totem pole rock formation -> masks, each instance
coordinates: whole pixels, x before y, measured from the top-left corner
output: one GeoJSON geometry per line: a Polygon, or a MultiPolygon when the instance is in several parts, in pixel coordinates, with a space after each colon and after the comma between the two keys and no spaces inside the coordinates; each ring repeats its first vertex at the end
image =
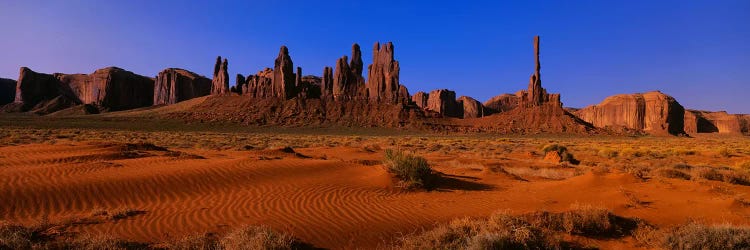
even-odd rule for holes
{"type": "Polygon", "coordinates": [[[540,106],[547,103],[552,103],[556,106],[562,107],[559,94],[548,94],[541,84],[541,75],[540,71],[541,67],[539,56],[540,52],[540,40],[539,36],[534,36],[534,43],[535,72],[531,75],[527,91],[520,92],[519,106],[529,107],[540,106]]]}
{"type": "Polygon", "coordinates": [[[236,78],[235,87],[235,92],[239,94],[243,94],[247,87],[245,85],[247,84],[247,80],[245,79],[244,75],[240,74],[237,74],[235,80],[236,78]]]}
{"type": "Polygon", "coordinates": [[[302,84],[302,69],[301,67],[297,67],[297,70],[295,76],[295,87],[300,88],[302,84]]]}
{"type": "Polygon", "coordinates": [[[333,97],[333,84],[334,80],[333,75],[333,69],[330,67],[324,67],[324,68],[320,86],[321,90],[321,98],[324,99],[332,99],[333,97]]]}
{"type": "Polygon", "coordinates": [[[399,83],[399,75],[400,69],[398,61],[394,60],[394,48],[392,43],[390,42],[381,46],[380,42],[375,42],[373,49],[373,63],[368,66],[368,77],[366,86],[367,94],[371,100],[378,101],[383,101],[389,103],[406,103],[409,99],[409,95],[407,89],[399,83]]]}
{"type": "Polygon", "coordinates": [[[209,95],[211,92],[212,81],[209,79],[187,70],[175,68],[168,68],[160,72],[159,72],[155,80],[153,101],[153,105],[171,104],[198,97],[209,95]]]}
{"type": "Polygon", "coordinates": [[[211,95],[217,95],[226,94],[230,92],[229,85],[228,62],[226,58],[222,61],[221,56],[218,56],[215,64],[212,82],[211,95]]]}
{"type": "Polygon", "coordinates": [[[296,96],[295,89],[295,80],[294,68],[293,63],[286,46],[281,46],[279,54],[274,63],[273,76],[272,81],[274,92],[274,96],[277,97],[288,99],[296,96]]]}
{"type": "Polygon", "coordinates": [[[352,57],[350,63],[347,56],[343,56],[337,60],[335,68],[333,72],[333,81],[331,93],[334,100],[344,100],[359,99],[359,97],[363,95],[364,81],[362,74],[363,68],[360,46],[356,43],[352,45],[352,57]]]}

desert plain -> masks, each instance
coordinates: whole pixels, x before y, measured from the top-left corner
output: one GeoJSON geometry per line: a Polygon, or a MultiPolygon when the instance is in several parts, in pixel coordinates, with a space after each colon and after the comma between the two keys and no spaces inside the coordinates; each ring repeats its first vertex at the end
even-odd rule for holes
{"type": "MultiPolygon", "coordinates": [[[[82,237],[100,247],[185,249],[228,241],[241,228],[261,228],[272,233],[264,239],[285,238],[301,247],[340,249],[367,248],[448,248],[450,241],[481,236],[488,224],[526,217],[526,240],[541,235],[546,248],[679,248],[679,242],[688,242],[692,231],[715,227],[739,232],[729,233],[737,238],[750,221],[750,142],[746,137],[710,134],[687,137],[546,134],[519,136],[490,134],[445,135],[408,130],[339,128],[320,129],[202,125],[148,119],[122,118],[116,112],[103,115],[58,118],[21,114],[5,114],[0,126],[0,219],[7,225],[20,226],[32,234],[30,245],[77,241],[82,237]],[[409,188],[387,168],[386,149],[425,158],[432,171],[431,185],[409,188]],[[550,147],[562,148],[574,163],[546,157],[550,147]],[[541,216],[549,221],[539,223],[541,216]]],[[[7,240],[8,226],[0,234],[7,240]]],[[[511,230],[510,239],[521,237],[511,230]]]]}

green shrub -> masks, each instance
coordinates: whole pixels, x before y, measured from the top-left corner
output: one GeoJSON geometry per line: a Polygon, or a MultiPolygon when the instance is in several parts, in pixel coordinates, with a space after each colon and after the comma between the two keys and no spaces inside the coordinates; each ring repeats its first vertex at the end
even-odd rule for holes
{"type": "Polygon", "coordinates": [[[401,151],[395,151],[388,148],[385,152],[385,158],[384,162],[388,168],[388,171],[397,176],[403,183],[406,188],[430,188],[433,186],[434,178],[432,171],[427,162],[423,157],[416,156],[405,153],[401,151]]]}

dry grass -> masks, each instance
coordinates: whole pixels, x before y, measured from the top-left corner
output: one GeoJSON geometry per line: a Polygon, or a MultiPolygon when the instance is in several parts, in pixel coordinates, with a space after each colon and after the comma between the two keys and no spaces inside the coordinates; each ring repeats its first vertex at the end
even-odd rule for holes
{"type": "Polygon", "coordinates": [[[667,232],[665,237],[663,246],[668,249],[746,249],[750,248],[750,228],[745,226],[721,225],[716,225],[710,226],[693,222],[673,229],[667,232]]]}
{"type": "Polygon", "coordinates": [[[573,205],[571,210],[559,213],[553,213],[544,211],[521,215],[513,215],[506,211],[498,212],[485,219],[476,219],[466,218],[454,220],[447,224],[439,225],[434,229],[402,238],[401,247],[405,249],[548,249],[575,248],[575,243],[562,241],[564,234],[570,234],[593,237],[619,238],[629,235],[638,226],[636,221],[614,215],[609,210],[587,205],[573,205]]]}

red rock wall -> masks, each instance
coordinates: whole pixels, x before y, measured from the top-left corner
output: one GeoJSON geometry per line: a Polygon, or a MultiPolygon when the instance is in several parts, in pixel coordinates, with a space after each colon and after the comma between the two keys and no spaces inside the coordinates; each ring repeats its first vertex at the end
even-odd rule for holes
{"type": "Polygon", "coordinates": [[[685,112],[683,107],[673,98],[660,92],[656,91],[642,94],[628,94],[612,96],[605,99],[602,103],[590,106],[577,111],[575,114],[583,120],[592,124],[597,127],[622,127],[640,130],[655,134],[671,134],[676,135],[684,133],[684,118],[685,112]]]}
{"type": "Polygon", "coordinates": [[[210,94],[212,83],[210,79],[189,71],[183,69],[169,68],[160,72],[156,77],[154,89],[154,98],[153,105],[171,104],[190,99],[210,94]]]}

